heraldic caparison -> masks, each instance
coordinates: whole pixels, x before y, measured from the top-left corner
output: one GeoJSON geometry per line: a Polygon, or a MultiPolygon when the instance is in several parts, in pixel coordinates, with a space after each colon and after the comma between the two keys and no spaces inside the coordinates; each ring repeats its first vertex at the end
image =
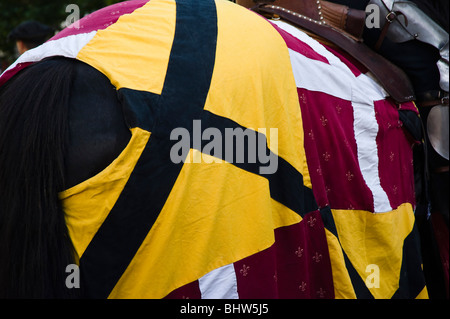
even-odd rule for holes
{"type": "MultiPolygon", "coordinates": [[[[98,11],[78,21],[79,26],[65,29],[44,45],[25,56],[34,62],[57,55],[78,59],[106,75],[116,90],[123,107],[124,119],[132,134],[129,144],[112,163],[96,176],[60,193],[70,235],[76,251],[83,286],[91,298],[357,298],[364,296],[389,299],[404,290],[415,298],[428,297],[421,275],[413,286],[405,273],[421,272],[420,260],[413,258],[405,262],[404,257],[414,252],[414,216],[412,203],[404,203],[381,215],[359,210],[337,210],[316,201],[307,161],[301,105],[287,45],[279,30],[263,17],[225,0],[150,0],[135,0],[117,4],[98,11]],[[272,140],[267,133],[267,153],[276,153],[278,164],[276,172],[267,175],[259,173],[262,163],[236,163],[211,161],[198,163],[172,163],[169,152],[176,142],[168,137],[174,129],[181,127],[191,132],[194,120],[200,120],[203,128],[213,127],[223,131],[227,128],[278,130],[277,139],[272,140]],[[366,285],[367,265],[378,265],[380,273],[380,284],[377,288],[366,285]]],[[[201,149],[191,148],[188,157],[198,156],[201,149]]],[[[205,159],[212,154],[201,154],[205,159]]]]}

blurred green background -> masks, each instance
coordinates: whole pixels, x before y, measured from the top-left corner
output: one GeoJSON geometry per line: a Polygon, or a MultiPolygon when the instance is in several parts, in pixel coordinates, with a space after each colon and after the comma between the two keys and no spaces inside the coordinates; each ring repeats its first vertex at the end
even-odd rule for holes
{"type": "Polygon", "coordinates": [[[80,18],[94,11],[106,6],[123,1],[124,0],[68,0],[64,1],[56,0],[0,0],[0,70],[4,70],[10,64],[18,57],[15,47],[15,41],[8,41],[7,36],[16,26],[25,21],[30,20],[34,20],[43,23],[52,27],[57,31],[61,30],[61,23],[65,22],[70,13],[66,12],[67,5],[72,4],[78,5],[80,9],[80,18]]]}
{"type": "Polygon", "coordinates": [[[124,1],[124,0],[30,0],[0,0],[0,71],[5,69],[18,58],[18,54],[14,41],[8,41],[8,34],[17,26],[21,23],[28,20],[34,20],[50,26],[58,32],[62,29],[61,25],[71,13],[66,11],[66,7],[71,4],[79,5],[80,13],[80,18],[99,9],[109,5],[124,1]]]}

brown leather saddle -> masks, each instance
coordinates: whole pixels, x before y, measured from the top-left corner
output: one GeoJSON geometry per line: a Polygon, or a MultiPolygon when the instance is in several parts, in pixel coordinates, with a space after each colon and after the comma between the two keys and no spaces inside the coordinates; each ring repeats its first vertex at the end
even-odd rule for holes
{"type": "Polygon", "coordinates": [[[269,18],[281,19],[300,28],[310,32],[328,41],[348,53],[368,69],[381,84],[391,97],[398,103],[404,103],[410,101],[416,100],[414,90],[410,80],[404,71],[370,48],[362,41],[362,34],[365,23],[365,12],[349,8],[345,6],[322,0],[253,0],[257,4],[250,9],[269,18]]]}

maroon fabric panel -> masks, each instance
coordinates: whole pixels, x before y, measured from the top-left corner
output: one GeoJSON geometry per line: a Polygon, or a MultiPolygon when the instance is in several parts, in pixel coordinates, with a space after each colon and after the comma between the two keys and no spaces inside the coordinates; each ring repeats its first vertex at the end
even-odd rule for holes
{"type": "Polygon", "coordinates": [[[87,33],[94,31],[105,29],[109,26],[117,22],[120,16],[131,13],[146,4],[149,0],[133,0],[118,3],[101,9],[95,12],[84,17],[78,21],[78,27],[68,27],[63,30],[50,39],[49,41],[54,40],[72,35],[87,33]]]}
{"type": "Polygon", "coordinates": [[[280,298],[287,299],[297,298],[302,299],[334,299],[334,290],[330,259],[328,249],[324,227],[319,210],[306,215],[301,223],[290,226],[280,228],[276,230],[277,263],[277,279],[279,294],[280,298]]]}
{"type": "Polygon", "coordinates": [[[193,282],[179,288],[173,291],[163,299],[201,299],[201,294],[198,281],[197,280],[193,282]]]}
{"type": "Polygon", "coordinates": [[[6,83],[8,81],[16,74],[23,69],[34,63],[30,62],[27,62],[25,63],[21,63],[17,64],[14,68],[4,72],[0,78],[0,87],[6,83]]]}
{"type": "Polygon", "coordinates": [[[289,49],[293,50],[303,55],[308,58],[319,61],[329,64],[329,62],[326,58],[315,51],[307,44],[288,33],[277,26],[273,24],[272,24],[274,28],[278,31],[285,41],[289,49]]]}
{"type": "Polygon", "coordinates": [[[413,157],[411,151],[414,141],[411,144],[405,143],[406,138],[402,122],[400,121],[397,109],[387,100],[375,101],[375,114],[379,126],[379,130],[376,141],[378,149],[380,182],[389,199],[391,207],[395,209],[399,206],[405,203],[410,203],[415,207],[413,157]]]}
{"type": "Polygon", "coordinates": [[[324,93],[298,88],[298,92],[302,113],[305,136],[305,151],[312,182],[314,194],[320,207],[329,206],[333,209],[356,209],[373,211],[373,196],[366,184],[361,173],[357,156],[357,147],[354,135],[353,122],[354,122],[353,109],[351,102],[324,93]]]}
{"type": "Polygon", "coordinates": [[[274,245],[268,249],[239,261],[234,264],[237,282],[238,292],[240,299],[275,299],[279,297],[277,282],[276,255],[276,246],[274,245]]]}
{"type": "Polygon", "coordinates": [[[275,230],[275,244],[267,250],[251,256],[235,263],[235,267],[238,286],[238,294],[241,299],[270,299],[274,298],[289,299],[334,299],[334,290],[330,260],[324,227],[319,210],[306,215],[303,221],[295,225],[283,227],[275,230]]]}

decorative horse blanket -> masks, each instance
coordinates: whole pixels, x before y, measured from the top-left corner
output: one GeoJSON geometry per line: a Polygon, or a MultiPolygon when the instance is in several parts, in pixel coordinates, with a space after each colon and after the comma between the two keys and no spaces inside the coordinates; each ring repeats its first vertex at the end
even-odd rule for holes
{"type": "Polygon", "coordinates": [[[91,297],[102,298],[418,298],[427,296],[414,217],[414,184],[411,146],[414,142],[403,127],[398,114],[399,109],[417,111],[413,103],[396,105],[363,68],[335,48],[326,47],[298,29],[279,21],[270,21],[228,1],[134,0],[110,6],[85,17],[41,46],[22,55],[0,78],[0,86],[25,66],[51,56],[63,56],[83,61],[106,75],[114,86],[123,105],[125,120],[132,133],[130,142],[117,159],[96,176],[60,194],[70,235],[78,255],[82,282],[91,297]],[[185,133],[189,135],[187,150],[180,138],[185,133]],[[240,136],[247,142],[237,143],[240,136]]]}

